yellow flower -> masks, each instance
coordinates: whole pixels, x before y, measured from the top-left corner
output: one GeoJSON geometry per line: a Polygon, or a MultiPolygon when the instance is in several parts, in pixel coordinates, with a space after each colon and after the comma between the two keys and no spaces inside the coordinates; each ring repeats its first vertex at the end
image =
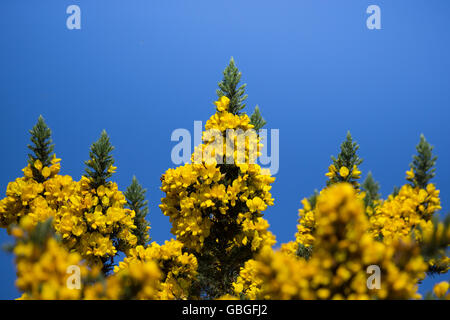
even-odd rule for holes
{"type": "Polygon", "coordinates": [[[445,281],[439,283],[434,286],[433,291],[438,298],[443,298],[449,289],[449,282],[445,281]]]}
{"type": "Polygon", "coordinates": [[[53,154],[51,161],[52,164],[56,164],[62,160],[60,158],[56,158],[56,154],[53,154]]]}
{"type": "Polygon", "coordinates": [[[105,192],[105,187],[104,185],[100,185],[97,189],[97,193],[98,197],[102,198],[104,196],[105,192]]]}
{"type": "Polygon", "coordinates": [[[265,210],[267,206],[266,205],[262,199],[258,197],[255,197],[255,198],[247,200],[246,203],[248,208],[250,212],[260,211],[264,211],[265,210]]]}
{"type": "Polygon", "coordinates": [[[336,170],[337,171],[336,167],[332,164],[333,165],[330,165],[328,169],[329,171],[329,172],[325,174],[328,178],[332,179],[336,174],[336,170]]]}
{"type": "Polygon", "coordinates": [[[41,170],[43,166],[41,161],[38,159],[34,162],[34,167],[39,171],[41,170]]]}
{"type": "Polygon", "coordinates": [[[409,180],[413,180],[415,178],[415,174],[413,168],[409,169],[411,170],[406,171],[406,179],[409,180]]]}
{"type": "Polygon", "coordinates": [[[106,206],[109,205],[109,201],[110,201],[108,197],[107,196],[103,196],[102,199],[102,204],[106,206]]]}
{"type": "Polygon", "coordinates": [[[49,168],[50,167],[44,167],[42,171],[42,175],[44,178],[48,178],[50,176],[51,172],[49,168]]]}
{"type": "Polygon", "coordinates": [[[117,167],[112,165],[110,165],[110,166],[107,171],[109,172],[107,173],[115,173],[117,169],[117,167]]]}
{"type": "Polygon", "coordinates": [[[33,173],[31,168],[28,164],[28,166],[21,170],[24,172],[24,176],[28,178],[32,178],[33,177],[33,173]]]}
{"type": "Polygon", "coordinates": [[[344,178],[346,178],[349,174],[349,169],[347,167],[343,166],[342,166],[339,171],[340,176],[344,178]]]}
{"type": "Polygon", "coordinates": [[[223,96],[217,101],[213,103],[217,106],[217,111],[222,112],[227,111],[230,100],[228,97],[224,96],[223,96]]]}
{"type": "Polygon", "coordinates": [[[354,165],[352,171],[352,176],[353,178],[358,179],[360,178],[361,172],[356,165],[354,165]]]}

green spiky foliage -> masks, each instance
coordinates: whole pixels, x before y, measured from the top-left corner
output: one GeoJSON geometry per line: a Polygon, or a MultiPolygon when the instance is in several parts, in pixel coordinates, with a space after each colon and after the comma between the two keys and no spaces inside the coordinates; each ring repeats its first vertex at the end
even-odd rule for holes
{"type": "Polygon", "coordinates": [[[397,186],[394,186],[392,193],[392,196],[395,197],[399,194],[400,190],[401,189],[397,186]]]}
{"type": "Polygon", "coordinates": [[[114,149],[110,142],[109,136],[107,134],[105,130],[103,130],[99,139],[91,145],[89,156],[91,158],[85,162],[86,167],[85,172],[85,176],[89,178],[91,182],[91,187],[96,189],[101,185],[105,185],[108,179],[112,176],[112,172],[109,171],[110,166],[114,165],[114,160],[111,153],[114,149]]]}
{"type": "Polygon", "coordinates": [[[311,208],[315,208],[319,194],[318,190],[316,189],[312,195],[307,199],[311,207],[311,208]]]}
{"type": "Polygon", "coordinates": [[[54,149],[54,145],[52,144],[51,131],[45,122],[43,117],[40,115],[37,122],[29,132],[31,136],[30,139],[32,143],[27,146],[32,152],[31,154],[28,154],[28,161],[31,166],[33,172],[33,176],[36,181],[41,183],[46,180],[42,175],[34,166],[35,161],[40,160],[43,166],[51,166],[51,160],[54,149]]]}
{"type": "MultiPolygon", "coordinates": [[[[36,245],[42,249],[46,244],[47,239],[52,237],[59,241],[61,241],[60,237],[55,234],[53,227],[53,220],[54,219],[50,218],[44,221],[39,221],[33,229],[27,233],[25,237],[20,239],[16,239],[16,242],[29,242],[36,245]]],[[[8,252],[13,253],[14,248],[16,244],[7,244],[3,245],[3,249],[8,252]]]]}
{"type": "Polygon", "coordinates": [[[229,112],[235,114],[239,114],[240,110],[244,109],[246,105],[244,102],[247,98],[247,94],[245,92],[246,84],[239,85],[241,78],[241,73],[236,66],[233,57],[230,60],[229,65],[225,69],[223,73],[223,80],[218,83],[219,88],[216,92],[219,98],[225,96],[230,99],[229,112]]]}
{"type": "Polygon", "coordinates": [[[306,246],[302,244],[298,244],[297,253],[296,251],[297,256],[306,260],[309,260],[312,255],[313,251],[313,246],[306,247],[306,246]]]}
{"type": "Polygon", "coordinates": [[[429,144],[425,138],[423,134],[421,134],[419,144],[416,146],[417,154],[413,156],[413,160],[410,166],[414,172],[414,178],[409,180],[413,186],[413,187],[426,188],[429,182],[435,175],[435,167],[437,156],[433,155],[433,151],[434,147],[429,144]]]}
{"type": "Polygon", "coordinates": [[[30,239],[32,243],[36,244],[41,247],[43,247],[45,243],[46,240],[50,237],[54,237],[58,240],[60,240],[60,238],[59,237],[55,235],[53,228],[53,223],[52,218],[50,218],[45,221],[41,222],[39,222],[30,234],[30,239]]]}
{"type": "MultiPolygon", "coordinates": [[[[236,234],[241,232],[242,226],[236,222],[239,213],[245,210],[245,204],[237,204],[236,206],[229,209],[226,215],[214,215],[219,218],[215,221],[210,230],[210,234],[205,240],[200,252],[192,251],[198,260],[197,279],[190,288],[190,293],[192,297],[199,297],[207,299],[215,299],[226,294],[233,294],[233,289],[232,284],[236,279],[239,274],[240,268],[243,267],[246,261],[254,257],[254,251],[252,251],[250,242],[244,246],[232,246],[232,240],[236,234]]],[[[227,179],[235,174],[232,169],[232,165],[220,165],[221,170],[225,175],[227,179]]]]}
{"type": "Polygon", "coordinates": [[[261,114],[258,106],[256,106],[253,114],[251,115],[250,120],[251,120],[250,123],[254,126],[254,130],[258,131],[259,130],[264,127],[264,126],[266,123],[261,114]]]}
{"type": "Polygon", "coordinates": [[[369,172],[366,178],[363,183],[362,182],[361,188],[366,194],[364,200],[365,206],[368,207],[374,207],[374,202],[380,199],[381,195],[379,192],[380,188],[380,186],[378,182],[374,179],[372,174],[369,170],[369,172]]]}
{"type": "Polygon", "coordinates": [[[334,183],[345,182],[351,183],[355,188],[359,188],[359,184],[352,174],[353,174],[354,166],[358,166],[364,161],[356,154],[359,149],[359,145],[353,141],[352,135],[347,131],[346,140],[340,145],[340,152],[337,158],[333,156],[331,157],[333,164],[337,170],[337,174],[327,181],[327,186],[334,184],[334,183]],[[345,166],[349,171],[348,176],[344,177],[339,174],[340,169],[345,166]]]}
{"type": "Polygon", "coordinates": [[[135,224],[137,228],[133,230],[133,234],[137,236],[137,245],[146,246],[151,239],[150,238],[148,232],[149,227],[149,223],[146,219],[147,214],[149,213],[148,202],[145,198],[146,198],[146,192],[147,190],[142,187],[135,176],[133,176],[131,184],[127,188],[124,194],[127,201],[127,205],[129,209],[134,210],[135,214],[135,224]]]}

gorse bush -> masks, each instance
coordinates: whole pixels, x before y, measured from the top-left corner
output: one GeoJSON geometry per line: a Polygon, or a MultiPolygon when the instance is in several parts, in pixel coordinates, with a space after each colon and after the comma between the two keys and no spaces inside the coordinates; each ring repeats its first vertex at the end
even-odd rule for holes
{"type": "MultiPolygon", "coordinates": [[[[264,215],[266,208],[275,204],[270,190],[275,178],[253,160],[261,155],[262,142],[257,132],[266,124],[257,105],[251,116],[245,114],[245,84],[241,84],[241,74],[232,58],[219,83],[214,112],[206,123],[201,144],[195,147],[190,163],[168,170],[161,176],[161,190],[165,193],[159,206],[163,214],[169,217],[175,238],[161,245],[150,241],[150,225],[146,218],[149,212],[146,191],[135,177],[123,193],[112,179],[116,169],[112,153],[114,149],[106,132],[102,132],[98,140],[92,144],[84,173],[78,181],[67,175],[61,175],[61,159],[56,158],[50,130],[41,116],[30,132],[31,142],[27,165],[23,170],[23,176],[8,184],[5,198],[0,201],[0,224],[16,240],[9,248],[14,255],[17,269],[16,287],[22,292],[21,299],[418,299],[418,284],[428,276],[447,273],[449,269],[450,218],[438,219],[441,208],[439,192],[431,181],[435,175],[436,157],[431,146],[422,135],[406,177],[406,183],[383,200],[379,192],[380,186],[371,173],[361,182],[359,146],[349,132],[325,174],[323,189],[302,200],[295,240],[277,246],[264,215]],[[370,282],[369,276],[374,268],[380,269],[380,279],[370,282]],[[222,137],[227,142],[219,148],[213,148],[222,137]],[[239,136],[250,129],[257,133],[252,136],[239,136]],[[245,141],[241,155],[237,143],[245,141]]],[[[426,298],[450,299],[449,282],[438,282],[426,298]]]]}

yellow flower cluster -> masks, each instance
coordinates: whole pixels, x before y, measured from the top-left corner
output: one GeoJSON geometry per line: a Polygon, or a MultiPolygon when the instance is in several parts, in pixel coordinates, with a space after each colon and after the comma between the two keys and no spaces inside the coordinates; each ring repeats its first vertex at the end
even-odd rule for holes
{"type": "Polygon", "coordinates": [[[339,177],[344,180],[348,178],[359,179],[361,175],[361,172],[355,164],[351,170],[348,168],[344,166],[340,167],[339,171],[334,164],[333,164],[329,166],[328,171],[325,175],[330,179],[337,177],[339,177]]]}
{"type": "Polygon", "coordinates": [[[433,291],[437,298],[441,299],[450,300],[450,293],[446,294],[449,290],[450,285],[448,281],[443,281],[439,283],[438,283],[434,286],[433,291]]]}
{"type": "MultiPolygon", "coordinates": [[[[390,195],[386,201],[380,200],[376,200],[373,207],[368,207],[364,209],[369,217],[370,226],[369,231],[375,239],[381,239],[385,242],[388,243],[401,238],[409,238],[413,231],[416,239],[420,240],[421,235],[416,228],[420,227],[423,230],[431,230],[433,226],[431,219],[434,213],[441,209],[440,203],[439,192],[431,182],[424,190],[407,184],[402,187],[397,195],[390,195]]],[[[299,244],[307,248],[313,246],[315,239],[315,208],[313,208],[307,199],[302,199],[303,208],[299,210],[299,214],[300,218],[298,223],[295,243],[290,243],[286,244],[281,248],[286,252],[296,254],[299,244]]],[[[357,196],[362,200],[365,196],[365,192],[357,190],[357,196]]]]}
{"type": "Polygon", "coordinates": [[[21,299],[41,299],[45,300],[49,299],[53,300],[58,299],[81,299],[81,290],[68,289],[67,282],[68,275],[67,268],[71,265],[78,265],[81,261],[81,256],[76,253],[68,253],[66,249],[58,243],[55,239],[51,238],[45,245],[46,247],[43,253],[41,247],[31,244],[20,244],[15,247],[14,252],[16,255],[17,277],[16,284],[18,289],[24,292],[21,299]]]}
{"type": "Polygon", "coordinates": [[[16,238],[17,243],[14,248],[14,253],[16,256],[16,261],[17,275],[16,286],[23,294],[20,299],[81,299],[83,294],[81,288],[72,288],[68,286],[70,271],[70,267],[75,266],[79,268],[80,274],[80,281],[88,276],[94,277],[100,270],[88,270],[79,254],[74,252],[70,252],[54,238],[50,237],[45,237],[41,243],[32,240],[29,233],[33,232],[34,224],[31,217],[25,216],[20,223],[20,227],[16,226],[12,228],[12,233],[16,238]]]}
{"type": "MultiPolygon", "coordinates": [[[[415,188],[408,184],[404,185],[396,196],[390,195],[388,199],[376,207],[370,217],[371,231],[374,237],[381,237],[383,241],[388,243],[399,238],[409,237],[414,229],[417,231],[417,227],[424,229],[431,229],[433,225],[430,219],[434,213],[441,209],[440,203],[439,192],[431,182],[425,189],[415,188]]],[[[420,236],[416,231],[413,235],[420,236]]]]}
{"type": "Polygon", "coordinates": [[[434,222],[431,227],[427,226],[431,223],[429,221],[426,228],[422,228],[417,232],[415,232],[415,237],[420,240],[425,252],[430,247],[438,247],[438,251],[433,258],[429,259],[428,263],[431,270],[435,270],[439,273],[446,273],[450,268],[450,257],[448,257],[448,245],[450,242],[450,227],[446,227],[444,223],[440,222],[434,222]]]}
{"type": "Polygon", "coordinates": [[[143,262],[138,260],[133,260],[128,263],[126,268],[122,268],[112,275],[107,278],[105,290],[100,283],[95,283],[91,288],[87,289],[86,298],[89,299],[97,299],[101,298],[105,299],[116,300],[123,299],[128,300],[132,299],[145,300],[150,300],[159,299],[161,294],[160,287],[163,274],[155,261],[151,260],[143,262]]]}
{"type": "Polygon", "coordinates": [[[235,294],[246,299],[254,300],[259,298],[260,296],[262,282],[262,278],[260,277],[258,272],[259,262],[253,259],[251,259],[246,262],[244,266],[241,270],[236,280],[233,284],[233,289],[235,294]]]}
{"type": "MultiPolygon", "coordinates": [[[[195,275],[196,263],[195,257],[181,254],[181,244],[171,241],[160,247],[155,244],[145,249],[141,246],[131,250],[131,255],[122,262],[115,273],[105,278],[101,271],[100,266],[88,267],[79,252],[70,251],[62,244],[54,238],[44,234],[34,225],[31,217],[25,216],[21,221],[19,226],[11,226],[11,232],[17,239],[14,251],[16,256],[17,276],[16,286],[23,293],[20,299],[31,299],[35,300],[48,299],[56,300],[61,299],[170,299],[179,298],[181,278],[184,280],[195,275]],[[79,287],[70,286],[72,281],[69,277],[73,274],[73,267],[78,268],[79,282],[79,287]],[[169,269],[167,275],[162,274],[164,269],[169,269]]],[[[187,293],[188,285],[183,288],[187,293]]]]}
{"type": "MultiPolygon", "coordinates": [[[[274,237],[267,229],[269,224],[261,217],[261,212],[274,203],[270,193],[271,183],[275,180],[268,171],[261,169],[259,165],[251,163],[251,143],[246,138],[245,162],[234,164],[216,162],[217,158],[226,159],[227,148],[239,140],[237,136],[231,139],[218,148],[208,151],[216,138],[204,135],[202,140],[206,143],[197,147],[192,156],[193,163],[169,170],[161,177],[162,185],[161,190],[167,194],[162,200],[160,207],[164,214],[170,217],[172,225],[172,233],[189,249],[199,252],[203,245],[206,238],[210,236],[212,226],[219,221],[228,221],[230,225],[238,224],[238,232],[227,247],[251,245],[252,250],[256,250],[264,244],[271,245],[275,242],[274,237]],[[214,161],[202,158],[204,154],[213,155],[214,161]],[[199,164],[195,159],[203,159],[199,164]]],[[[226,111],[230,100],[225,96],[216,102],[217,112],[206,123],[206,130],[214,129],[219,131],[221,136],[226,138],[228,129],[240,129],[244,131],[253,127],[247,115],[235,115],[226,111]]],[[[236,161],[239,157],[238,148],[233,148],[234,152],[232,156],[236,161]]],[[[259,143],[253,148],[259,148],[259,143]]],[[[212,241],[219,241],[218,237],[212,241]]]]}
{"type": "MultiPolygon", "coordinates": [[[[289,249],[286,244],[282,249],[286,251],[291,253],[296,254],[299,246],[311,249],[314,243],[315,239],[316,220],[315,219],[315,210],[307,198],[305,198],[301,201],[303,208],[299,209],[299,218],[297,228],[297,232],[295,235],[295,242],[289,245],[289,249]]],[[[357,197],[362,200],[365,196],[364,192],[357,192],[357,197]]]]}
{"type": "MultiPolygon", "coordinates": [[[[19,222],[22,217],[26,216],[30,216],[31,220],[34,225],[41,221],[44,221],[53,216],[58,204],[57,199],[53,198],[49,202],[46,198],[46,194],[58,192],[54,188],[55,183],[61,185],[64,189],[58,190],[59,194],[55,198],[61,197],[66,191],[72,192],[72,179],[68,176],[62,176],[58,175],[60,168],[60,160],[53,155],[50,167],[43,167],[40,160],[36,160],[33,165],[29,164],[23,169],[24,177],[17,178],[16,180],[8,184],[6,192],[6,198],[0,200],[0,227],[7,228],[11,225],[19,222]],[[33,170],[41,174],[46,180],[42,183],[36,181],[33,174],[33,170]]],[[[68,200],[63,197],[59,201],[68,200]]]]}
{"type": "Polygon", "coordinates": [[[114,274],[104,278],[100,266],[88,267],[79,252],[70,251],[62,244],[48,234],[42,233],[33,222],[31,217],[25,216],[20,222],[19,226],[15,225],[11,227],[11,234],[16,237],[16,244],[13,249],[16,256],[17,276],[16,286],[24,293],[19,299],[45,300],[74,299],[173,299],[177,288],[173,287],[174,278],[195,275],[196,261],[194,257],[180,254],[182,245],[173,241],[163,246],[151,245],[155,250],[146,250],[141,246],[131,250],[131,255],[122,262],[114,274]],[[79,287],[76,287],[69,277],[74,273],[74,266],[79,276],[79,287]],[[163,283],[163,268],[170,268],[170,272],[163,283]]]}
{"type": "Polygon", "coordinates": [[[174,299],[187,299],[189,296],[189,289],[197,274],[197,260],[194,255],[182,251],[184,245],[179,241],[173,239],[160,246],[155,242],[146,247],[138,246],[131,250],[127,257],[115,267],[115,272],[120,274],[123,271],[138,263],[145,264],[149,262],[154,261],[163,274],[161,281],[158,285],[154,298],[163,300],[174,299]]]}
{"type": "MultiPolygon", "coordinates": [[[[301,201],[303,208],[299,209],[299,218],[297,228],[297,232],[295,235],[295,242],[291,242],[283,245],[282,249],[285,253],[296,254],[299,247],[300,246],[311,250],[315,240],[315,209],[308,199],[306,198],[301,201]]],[[[330,186],[337,181],[344,181],[352,184],[358,192],[358,197],[362,199],[365,195],[365,193],[359,191],[359,184],[356,180],[360,179],[361,172],[355,164],[352,169],[342,166],[338,170],[334,164],[330,164],[328,171],[325,175],[328,177],[330,186]]]]}
{"type": "Polygon", "coordinates": [[[91,189],[88,177],[82,177],[79,182],[75,181],[68,175],[62,176],[58,174],[60,169],[60,159],[53,156],[50,167],[43,167],[39,160],[35,161],[32,168],[30,164],[23,170],[24,176],[8,184],[6,193],[7,197],[0,201],[0,226],[7,228],[20,222],[23,217],[28,216],[33,226],[52,217],[54,229],[62,238],[68,249],[77,251],[90,265],[99,264],[116,255],[117,251],[125,252],[130,248],[136,245],[137,239],[132,230],[136,228],[134,224],[134,211],[123,208],[126,201],[124,195],[117,189],[117,184],[110,182],[105,186],[100,186],[96,189],[91,189]],[[34,179],[33,169],[47,179],[41,183],[34,179]]]}
{"type": "Polygon", "coordinates": [[[296,241],[290,241],[286,243],[282,243],[280,249],[281,252],[288,255],[296,256],[298,251],[299,245],[296,241]]]}
{"type": "MultiPolygon", "coordinates": [[[[190,163],[165,172],[161,178],[161,189],[165,194],[160,206],[163,213],[170,218],[175,239],[160,244],[139,245],[149,238],[144,211],[126,209],[126,198],[115,183],[108,180],[116,169],[112,157],[102,155],[100,151],[113,149],[105,132],[92,147],[85,176],[79,181],[60,175],[60,158],[48,158],[53,146],[41,155],[42,162],[30,156],[29,164],[23,169],[23,176],[8,184],[5,198],[0,201],[0,225],[17,239],[13,251],[16,256],[18,289],[23,292],[22,299],[196,299],[201,297],[227,299],[403,299],[419,298],[416,285],[425,277],[425,272],[444,273],[450,269],[450,259],[447,255],[450,238],[448,223],[433,222],[432,218],[441,207],[438,189],[426,182],[434,176],[434,169],[422,170],[417,156],[405,178],[410,182],[386,200],[379,200],[378,185],[371,177],[362,185],[369,195],[359,189],[361,173],[358,167],[363,161],[355,154],[359,147],[348,134],[338,157],[328,169],[327,187],[311,198],[302,200],[295,240],[282,245],[280,250],[274,251],[275,237],[268,229],[269,225],[262,214],[274,201],[270,192],[275,178],[256,164],[262,145],[249,117],[238,113],[239,106],[230,107],[230,99],[222,95],[215,103],[216,112],[206,123],[201,144],[194,149],[190,163]],[[68,282],[71,266],[80,271],[81,289],[72,289],[68,282]],[[127,256],[117,265],[113,264],[119,251],[127,256]]],[[[39,141],[32,139],[38,151],[50,134],[41,118],[32,135],[41,137],[39,141]]],[[[443,281],[433,288],[434,297],[450,300],[449,282],[443,281]]],[[[422,136],[418,154],[426,158],[432,150],[422,136]]],[[[259,128],[264,122],[257,109],[251,121],[259,128]]],[[[143,205],[144,193],[137,192],[136,200],[143,205]]],[[[427,163],[434,166],[432,157],[427,163]]],[[[126,192],[130,207],[132,202],[126,192]]]]}
{"type": "Polygon", "coordinates": [[[299,222],[297,226],[297,232],[295,236],[296,241],[294,242],[298,245],[302,245],[306,247],[310,247],[313,245],[315,238],[314,239],[315,227],[315,217],[314,210],[308,200],[306,198],[301,201],[303,205],[303,209],[299,209],[299,218],[300,216],[299,222]]]}
{"type": "Polygon", "coordinates": [[[264,248],[254,262],[248,263],[241,271],[241,275],[234,287],[237,294],[251,292],[252,296],[262,299],[368,299],[372,298],[391,299],[400,299],[417,298],[417,281],[425,276],[426,264],[420,254],[420,250],[415,242],[397,241],[389,245],[377,241],[368,233],[369,223],[366,217],[363,203],[354,188],[348,183],[334,185],[324,190],[318,198],[316,210],[316,238],[314,255],[307,261],[279,251],[275,252],[270,248],[264,248]],[[368,274],[367,267],[372,265],[379,266],[382,279],[379,289],[369,289],[367,285],[368,274]],[[257,288],[247,289],[243,284],[250,273],[257,288]]]}
{"type": "Polygon", "coordinates": [[[118,251],[126,252],[136,245],[137,239],[132,231],[137,227],[133,224],[135,215],[134,211],[124,208],[126,201],[122,192],[118,190],[117,184],[112,182],[100,186],[96,189],[91,188],[89,179],[83,176],[77,186],[77,192],[69,196],[67,201],[62,205],[55,215],[54,227],[58,234],[62,236],[63,241],[69,248],[77,251],[88,261],[90,265],[97,264],[101,265],[103,261],[115,256],[118,251]]]}
{"type": "Polygon", "coordinates": [[[256,131],[253,130],[254,126],[250,123],[250,119],[246,114],[236,115],[227,111],[230,101],[226,96],[222,96],[219,100],[215,102],[217,111],[205,124],[205,130],[202,135],[202,139],[204,143],[196,147],[192,156],[193,163],[198,163],[203,162],[208,164],[215,163],[213,164],[222,163],[242,165],[255,164],[257,159],[261,154],[260,152],[262,145],[256,131]]]}

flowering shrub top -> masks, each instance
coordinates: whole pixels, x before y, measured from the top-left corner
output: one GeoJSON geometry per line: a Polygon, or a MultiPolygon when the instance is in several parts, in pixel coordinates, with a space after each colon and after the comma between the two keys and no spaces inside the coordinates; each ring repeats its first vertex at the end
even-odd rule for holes
{"type": "MultiPolygon", "coordinates": [[[[169,169],[162,177],[162,189],[166,194],[160,207],[164,214],[169,216],[173,226],[172,231],[189,250],[200,251],[207,237],[213,237],[212,241],[219,241],[227,231],[237,230],[228,241],[226,251],[230,251],[233,246],[248,246],[255,251],[264,244],[272,245],[274,241],[273,235],[267,230],[268,224],[262,217],[261,212],[274,203],[270,193],[271,184],[274,180],[267,171],[261,169],[259,165],[249,162],[249,153],[253,152],[246,147],[246,162],[236,165],[217,163],[215,156],[222,158],[226,155],[226,151],[219,153],[227,148],[225,143],[223,148],[216,148],[217,154],[213,154],[214,158],[203,159],[201,163],[186,164],[175,169],[169,169]],[[213,230],[223,225],[227,230],[213,230]]],[[[240,129],[245,130],[253,128],[247,115],[237,116],[226,111],[229,101],[227,97],[223,97],[216,102],[217,111],[206,124],[206,129],[215,129],[220,130],[222,136],[226,137],[226,129],[240,129]]],[[[212,139],[197,147],[192,159],[201,159],[205,152],[215,140],[212,139]]],[[[238,157],[235,147],[234,160],[238,157]]]]}
{"type": "Polygon", "coordinates": [[[189,289],[197,274],[197,261],[194,255],[182,252],[183,244],[176,240],[166,241],[164,245],[159,245],[155,242],[145,248],[140,246],[130,250],[130,254],[121,262],[115,268],[115,272],[119,273],[133,265],[139,263],[143,264],[154,261],[158,267],[162,271],[164,275],[159,284],[154,298],[166,300],[169,299],[186,299],[189,295],[189,289]]]}
{"type": "MultiPolygon", "coordinates": [[[[134,211],[124,208],[126,201],[123,193],[119,191],[116,183],[108,181],[96,188],[92,188],[90,178],[83,176],[79,182],[75,181],[68,175],[62,176],[58,174],[60,169],[60,160],[53,155],[49,165],[44,167],[39,159],[27,165],[23,170],[24,176],[8,184],[6,198],[0,200],[0,218],[1,226],[8,229],[17,224],[25,217],[29,217],[28,221],[34,226],[52,217],[54,229],[68,249],[77,251],[91,266],[96,265],[102,266],[116,255],[118,251],[126,252],[136,245],[137,239],[133,232],[136,227],[134,223],[134,211]]],[[[114,172],[115,167],[111,166],[107,171],[114,172]]]]}
{"type": "Polygon", "coordinates": [[[336,184],[323,191],[317,200],[316,221],[316,239],[314,255],[307,261],[301,258],[268,248],[264,249],[255,261],[247,262],[234,286],[236,293],[252,298],[273,299],[368,299],[372,298],[391,299],[401,299],[418,298],[416,280],[424,277],[427,266],[420,254],[420,250],[416,243],[398,241],[388,245],[375,240],[368,232],[369,224],[365,214],[364,206],[353,187],[348,184],[336,184]],[[376,265],[380,267],[383,279],[378,290],[368,289],[366,268],[371,265],[376,265]]]}
{"type": "Polygon", "coordinates": [[[74,187],[70,176],[62,176],[58,175],[60,168],[60,160],[54,154],[50,166],[43,166],[40,160],[36,160],[33,165],[29,164],[22,170],[25,175],[8,184],[6,192],[6,198],[0,200],[0,227],[6,228],[13,224],[18,223],[23,216],[30,216],[32,222],[35,226],[38,221],[44,221],[54,215],[60,202],[68,200],[67,195],[71,195],[74,191],[74,187]],[[33,172],[40,174],[46,179],[42,182],[38,182],[33,172]],[[46,195],[51,195],[51,200],[46,200],[46,195]]]}

